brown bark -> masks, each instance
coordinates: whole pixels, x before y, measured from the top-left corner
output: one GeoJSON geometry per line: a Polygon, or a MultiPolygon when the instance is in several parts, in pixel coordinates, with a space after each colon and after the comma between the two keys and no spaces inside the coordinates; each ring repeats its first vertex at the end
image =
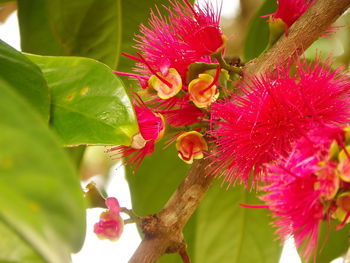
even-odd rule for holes
{"type": "MultiPolygon", "coordinates": [[[[155,262],[165,253],[171,253],[180,252],[187,248],[183,238],[182,229],[198,206],[214,180],[212,177],[205,177],[205,168],[211,160],[197,160],[191,168],[189,173],[165,206],[158,214],[152,215],[144,218],[141,225],[145,235],[142,242],[129,262],[134,263],[151,263],[155,262]]],[[[247,64],[244,70],[252,74],[259,74],[274,71],[276,63],[286,62],[290,57],[311,45],[350,5],[350,0],[318,0],[299,20],[295,22],[289,30],[288,37],[284,35],[279,39],[273,47],[261,56],[247,64]]]]}
{"type": "Polygon", "coordinates": [[[294,55],[299,54],[304,50],[305,50],[315,41],[334,23],[337,18],[349,8],[350,4],[350,0],[318,0],[288,29],[288,36],[284,35],[266,52],[259,57],[247,63],[244,71],[248,73],[257,75],[262,73],[275,71],[276,63],[284,63],[288,61],[288,59],[294,55]]]}
{"type": "Polygon", "coordinates": [[[203,160],[203,159],[194,163],[191,168],[188,175],[171,197],[163,209],[157,214],[149,216],[143,219],[141,226],[145,235],[143,240],[129,262],[134,263],[148,263],[155,262],[162,254],[178,252],[186,248],[186,245],[183,239],[182,230],[191,216],[194,212],[208,190],[214,179],[213,177],[205,177],[205,169],[209,163],[209,160],[203,160]]]}

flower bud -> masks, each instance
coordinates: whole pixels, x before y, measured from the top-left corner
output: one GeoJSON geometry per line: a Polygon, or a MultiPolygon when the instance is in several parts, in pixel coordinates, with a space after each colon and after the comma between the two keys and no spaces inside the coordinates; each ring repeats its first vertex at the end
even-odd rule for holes
{"type": "Polygon", "coordinates": [[[318,179],[318,180],[315,184],[314,188],[316,190],[320,189],[321,191],[321,196],[326,200],[332,200],[338,192],[340,183],[339,177],[335,170],[333,165],[330,163],[321,163],[322,168],[320,170],[316,172],[318,179]]]}
{"type": "Polygon", "coordinates": [[[151,76],[148,82],[150,88],[151,87],[157,91],[157,95],[162,99],[168,99],[174,96],[178,93],[179,93],[182,88],[182,79],[180,75],[175,68],[170,68],[167,74],[163,75],[163,74],[159,72],[155,75],[151,76]]]}
{"type": "Polygon", "coordinates": [[[207,143],[203,137],[203,135],[196,131],[191,131],[182,134],[177,138],[176,143],[176,148],[178,152],[178,156],[185,162],[189,164],[192,164],[194,159],[200,159],[204,157],[203,151],[207,151],[208,149],[207,143]]]}
{"type": "MultiPolygon", "coordinates": [[[[333,217],[334,217],[340,221],[344,221],[345,218],[347,214],[350,210],[350,193],[348,192],[340,194],[336,201],[336,210],[333,215],[333,217]]],[[[349,218],[346,223],[350,222],[350,218],[349,218]]]]}
{"type": "Polygon", "coordinates": [[[123,220],[120,216],[120,208],[118,200],[116,198],[110,197],[112,198],[106,198],[105,203],[108,209],[100,215],[100,221],[94,225],[94,233],[101,239],[108,239],[111,241],[117,241],[120,237],[123,231],[123,227],[124,225],[123,220]]]}
{"type": "Polygon", "coordinates": [[[339,156],[338,154],[339,163],[337,167],[338,172],[341,179],[346,182],[350,182],[350,164],[349,157],[347,153],[348,151],[349,153],[350,147],[348,146],[347,145],[344,151],[344,149],[340,151],[339,156]]]}
{"type": "Polygon", "coordinates": [[[206,74],[199,74],[198,78],[197,78],[193,80],[189,83],[188,89],[190,96],[190,100],[199,108],[205,108],[209,106],[218,98],[219,94],[218,90],[216,85],[214,85],[214,79],[215,78],[210,75],[205,73],[206,74]]]}
{"type": "Polygon", "coordinates": [[[283,20],[279,18],[268,19],[269,31],[269,47],[271,47],[280,37],[285,31],[287,27],[287,26],[283,20]]]}

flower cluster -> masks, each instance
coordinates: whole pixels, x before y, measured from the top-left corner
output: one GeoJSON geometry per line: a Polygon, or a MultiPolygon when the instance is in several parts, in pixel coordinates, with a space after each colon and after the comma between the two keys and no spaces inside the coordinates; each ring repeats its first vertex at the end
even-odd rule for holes
{"type": "Polygon", "coordinates": [[[291,70],[290,66],[277,68],[276,74],[252,78],[239,87],[240,95],[233,95],[233,99],[215,103],[212,107],[212,129],[210,133],[214,138],[218,149],[214,154],[213,171],[217,174],[223,174],[227,182],[233,182],[237,180],[246,184],[253,176],[253,182],[257,182],[264,173],[265,165],[290,151],[293,143],[312,127],[316,125],[343,124],[350,120],[350,104],[349,100],[350,84],[348,77],[339,69],[331,70],[331,64],[329,60],[322,63],[318,59],[310,63],[298,59],[296,69],[292,75],[288,74],[291,70]]]}
{"type": "MultiPolygon", "coordinates": [[[[227,40],[220,28],[220,8],[216,8],[208,1],[203,5],[191,5],[188,0],[175,0],[165,7],[166,16],[158,9],[152,12],[148,24],[140,26],[140,34],[136,36],[135,55],[123,54],[137,63],[132,72],[114,72],[137,81],[140,87],[139,92],[133,96],[135,110],[140,132],[133,137],[130,146],[115,146],[108,151],[115,157],[135,166],[134,172],[139,167],[143,159],[154,152],[155,144],[164,137],[169,136],[168,144],[174,143],[180,159],[189,164],[207,155],[212,160],[207,169],[209,175],[222,176],[228,184],[241,183],[264,191],[261,198],[272,212],[278,235],[283,239],[289,236],[294,236],[297,246],[303,248],[305,258],[309,258],[316,247],[319,225],[322,220],[337,219],[341,221],[340,227],[350,220],[350,178],[349,131],[343,131],[350,119],[350,81],[348,75],[340,68],[333,69],[331,59],[323,61],[317,56],[311,63],[303,59],[290,59],[288,65],[278,65],[274,73],[257,76],[245,76],[240,66],[223,59],[227,40]],[[212,142],[209,151],[208,140],[212,142]]],[[[270,40],[270,45],[284,32],[313,4],[314,0],[278,0],[278,10],[270,16],[270,30],[274,31],[270,40]]],[[[115,234],[115,228],[110,230],[107,223],[120,212],[109,204],[109,211],[101,216],[101,220],[95,227],[95,232],[108,237],[110,232],[115,234]]]]}
{"type": "Polygon", "coordinates": [[[323,127],[312,130],[297,141],[289,155],[274,164],[268,165],[268,183],[263,189],[266,193],[261,198],[272,212],[275,219],[274,224],[278,229],[277,232],[283,241],[287,236],[294,236],[297,247],[303,247],[303,255],[307,260],[310,256],[311,252],[316,249],[319,227],[322,220],[326,220],[337,219],[341,222],[340,227],[349,221],[350,211],[349,201],[350,197],[349,170],[345,168],[349,163],[350,158],[346,144],[345,137],[345,133],[340,127],[323,127]]]}
{"type": "Polygon", "coordinates": [[[227,82],[229,71],[237,69],[225,63],[219,63],[226,42],[226,38],[220,28],[220,9],[214,7],[209,1],[202,5],[191,5],[188,0],[170,1],[170,7],[165,7],[169,17],[163,16],[158,9],[152,12],[148,25],[141,25],[140,34],[136,36],[136,55],[123,54],[127,57],[136,61],[136,66],[132,73],[128,73],[115,71],[116,74],[128,76],[138,81],[141,89],[138,95],[134,95],[134,105],[140,133],[135,135],[130,146],[120,146],[114,147],[109,150],[117,160],[125,157],[126,163],[133,164],[137,170],[145,156],[153,153],[155,143],[161,139],[164,132],[172,137],[171,142],[176,141],[176,147],[180,158],[187,163],[192,163],[194,159],[204,158],[204,152],[208,150],[207,144],[201,132],[209,125],[204,121],[210,117],[209,109],[214,101],[218,99],[223,82],[227,82]]]}

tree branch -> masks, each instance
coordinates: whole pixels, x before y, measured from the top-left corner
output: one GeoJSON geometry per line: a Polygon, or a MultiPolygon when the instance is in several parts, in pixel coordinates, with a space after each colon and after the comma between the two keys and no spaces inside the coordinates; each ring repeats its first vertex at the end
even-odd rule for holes
{"type": "MultiPolygon", "coordinates": [[[[129,262],[132,263],[151,263],[155,262],[165,253],[180,253],[186,246],[183,238],[182,229],[198,206],[214,180],[213,177],[204,177],[205,169],[210,162],[210,159],[196,161],[192,167],[188,175],[181,184],[165,206],[158,214],[148,216],[142,219],[141,226],[145,235],[141,243],[129,262]]],[[[248,63],[244,69],[247,72],[251,74],[259,74],[267,72],[272,72],[275,68],[276,63],[284,63],[293,55],[310,46],[350,5],[350,0],[318,0],[299,20],[295,22],[289,30],[289,35],[281,37],[272,48],[258,58],[248,63]]]]}
{"type": "Polygon", "coordinates": [[[207,159],[202,159],[194,163],[191,168],[188,175],[180,185],[163,209],[157,214],[149,216],[143,219],[141,226],[145,235],[143,240],[133,256],[129,262],[134,263],[148,263],[155,262],[163,253],[172,253],[181,251],[186,245],[183,239],[182,230],[191,216],[194,212],[208,190],[214,179],[213,177],[205,177],[205,169],[208,165],[210,161],[207,159]]]}
{"type": "Polygon", "coordinates": [[[245,66],[244,71],[249,74],[253,74],[257,75],[262,73],[274,71],[277,62],[282,64],[288,61],[288,59],[294,55],[299,54],[304,50],[305,50],[325,32],[335,21],[343,13],[350,7],[350,0],[317,0],[289,29],[288,36],[284,35],[266,52],[259,57],[251,61],[245,66]]]}

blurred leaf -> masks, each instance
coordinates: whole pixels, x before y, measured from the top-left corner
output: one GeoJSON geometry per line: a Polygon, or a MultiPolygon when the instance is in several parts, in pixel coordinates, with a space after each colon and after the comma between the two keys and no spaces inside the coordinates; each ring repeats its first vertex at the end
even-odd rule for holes
{"type": "MultiPolygon", "coordinates": [[[[340,224],[340,222],[334,222],[334,220],[330,226],[325,222],[322,222],[320,230],[320,234],[318,240],[318,253],[316,259],[317,263],[328,263],[337,258],[345,254],[349,246],[349,227],[347,224],[342,230],[334,230],[335,226],[340,224]],[[323,247],[324,243],[326,245],[323,247]]],[[[310,263],[314,262],[312,257],[309,261],[310,263]]]]}
{"type": "Polygon", "coordinates": [[[70,55],[90,57],[98,60],[106,64],[112,68],[116,67],[119,54],[121,30],[120,17],[120,0],[85,0],[81,1],[63,0],[18,0],[18,14],[20,27],[22,51],[42,55],[70,55]]]}
{"type": "Polygon", "coordinates": [[[221,263],[230,262],[248,263],[255,262],[274,263],[278,262],[282,248],[278,242],[274,241],[275,237],[274,230],[269,224],[271,220],[268,210],[264,209],[257,209],[243,208],[239,206],[240,203],[249,204],[257,204],[262,203],[256,198],[256,194],[248,191],[240,186],[231,188],[227,190],[221,186],[217,181],[212,187],[200,206],[197,212],[196,223],[197,221],[195,242],[196,250],[194,262],[202,263],[221,262],[221,263]]]}
{"type": "Polygon", "coordinates": [[[45,78],[51,91],[53,108],[52,109],[51,124],[62,139],[65,146],[82,145],[82,144],[97,145],[117,144],[128,145],[131,143],[131,137],[138,132],[138,127],[130,100],[126,93],[122,83],[115,74],[112,73],[111,69],[101,63],[88,58],[70,57],[50,57],[28,55],[27,56],[42,69],[45,78]]]}
{"type": "Polygon", "coordinates": [[[15,0],[0,0],[0,4],[11,2],[17,1],[15,0]]]}
{"type": "Polygon", "coordinates": [[[257,57],[263,52],[266,47],[268,43],[269,35],[269,30],[267,20],[267,18],[262,18],[261,16],[270,14],[276,11],[277,7],[277,0],[265,0],[265,1],[257,13],[252,19],[249,28],[245,42],[245,46],[244,53],[245,61],[248,61],[257,57]]]}
{"type": "Polygon", "coordinates": [[[327,37],[322,37],[315,41],[304,53],[305,58],[309,60],[314,60],[315,56],[317,55],[321,56],[322,60],[328,58],[331,54],[333,58],[334,57],[342,55],[343,51],[343,47],[341,42],[339,39],[332,37],[334,36],[331,36],[327,37]]]}
{"type": "Polygon", "coordinates": [[[126,175],[129,183],[133,208],[136,214],[143,216],[159,212],[184,178],[187,173],[189,166],[178,158],[174,145],[171,146],[164,150],[162,149],[163,145],[160,141],[156,146],[156,151],[151,155],[146,157],[136,173],[134,174],[129,166],[126,167],[126,175]]]}
{"type": "Polygon", "coordinates": [[[78,251],[81,247],[85,236],[85,205],[78,178],[63,151],[47,126],[31,108],[6,82],[0,81],[0,131],[0,220],[17,233],[19,237],[31,245],[47,262],[64,263],[69,262],[70,253],[78,251]]]}
{"type": "Polygon", "coordinates": [[[42,258],[23,240],[12,230],[7,227],[4,223],[0,221],[0,233],[1,237],[0,248],[0,262],[4,263],[8,262],[9,263],[19,263],[23,262],[28,263],[39,263],[44,262],[42,258]]]}
{"type": "Polygon", "coordinates": [[[43,116],[47,122],[49,119],[49,91],[46,82],[40,69],[26,57],[16,50],[0,40],[0,65],[1,71],[0,78],[11,84],[14,89],[21,95],[26,98],[29,103],[43,116]]]}
{"type": "MultiPolygon", "coordinates": [[[[146,25],[147,20],[149,17],[151,8],[153,9],[157,5],[163,12],[162,4],[170,5],[168,0],[141,0],[143,1],[135,0],[125,0],[121,2],[122,18],[122,26],[123,24],[122,36],[121,51],[127,53],[131,54],[135,54],[135,50],[133,47],[136,43],[133,41],[135,34],[139,34],[139,25],[143,23],[146,25]]],[[[118,66],[118,70],[123,71],[130,71],[135,62],[132,60],[123,56],[120,57],[120,62],[118,66]]]]}

